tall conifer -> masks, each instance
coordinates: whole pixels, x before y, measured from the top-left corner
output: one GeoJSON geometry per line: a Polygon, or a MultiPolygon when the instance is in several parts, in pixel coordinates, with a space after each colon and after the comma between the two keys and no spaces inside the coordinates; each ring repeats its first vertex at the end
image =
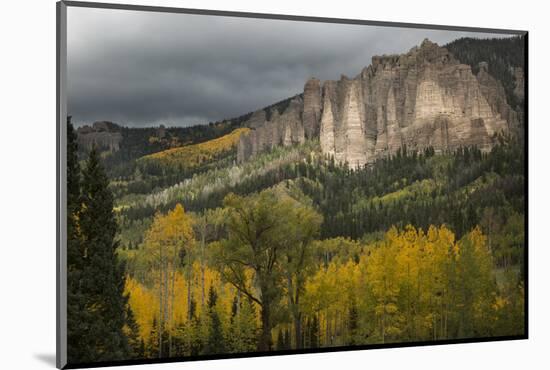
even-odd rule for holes
{"type": "Polygon", "coordinates": [[[83,268],[82,245],[78,225],[78,221],[80,205],[80,193],[81,179],[77,153],[78,147],[76,134],[72,125],[70,117],[67,118],[67,167],[66,171],[67,181],[67,217],[66,221],[67,225],[67,349],[69,362],[81,362],[86,350],[81,340],[88,327],[85,317],[86,315],[84,309],[86,297],[81,288],[80,282],[83,268]]]}
{"type": "Polygon", "coordinates": [[[125,270],[123,264],[118,260],[117,251],[118,244],[115,238],[117,230],[117,225],[113,211],[113,197],[108,187],[108,178],[100,162],[99,156],[95,148],[91,151],[82,175],[82,193],[80,202],[81,208],[79,215],[79,228],[81,235],[83,264],[79,283],[82,291],[85,296],[85,303],[83,320],[87,330],[81,332],[80,344],[83,350],[80,354],[79,361],[102,361],[123,359],[128,357],[130,353],[128,343],[123,331],[126,321],[127,297],[124,293],[125,281],[125,270]]]}
{"type": "Polygon", "coordinates": [[[208,305],[209,324],[208,337],[205,350],[207,354],[223,353],[226,351],[225,346],[221,321],[215,307],[216,307],[217,295],[216,291],[212,285],[209,290],[208,305]]]}

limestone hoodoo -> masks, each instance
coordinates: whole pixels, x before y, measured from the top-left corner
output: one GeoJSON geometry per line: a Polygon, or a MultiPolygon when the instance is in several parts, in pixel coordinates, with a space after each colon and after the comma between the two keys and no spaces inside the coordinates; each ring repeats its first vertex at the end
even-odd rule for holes
{"type": "Polygon", "coordinates": [[[303,100],[304,107],[303,108],[303,124],[306,138],[310,139],[319,136],[319,126],[321,111],[321,99],[320,80],[311,77],[306,83],[304,87],[303,100]]]}
{"type": "MultiPolygon", "coordinates": [[[[254,114],[246,124],[254,130],[239,143],[239,161],[244,160],[262,150],[278,145],[289,145],[302,142],[306,139],[319,138],[322,152],[333,157],[339,163],[347,163],[355,169],[395,152],[405,144],[409,150],[419,151],[431,146],[438,152],[474,145],[485,151],[491,150],[496,132],[507,131],[519,124],[518,114],[508,105],[502,84],[486,72],[489,67],[486,63],[480,66],[478,74],[474,76],[470,66],[462,64],[445,49],[425,39],[419,47],[413,47],[407,54],[374,56],[370,65],[354,78],[343,76],[338,80],[321,82],[313,78],[305,83],[303,94],[290,99],[285,109],[280,112],[280,107],[254,114]]],[[[521,81],[521,70],[516,74],[521,81]]]]}

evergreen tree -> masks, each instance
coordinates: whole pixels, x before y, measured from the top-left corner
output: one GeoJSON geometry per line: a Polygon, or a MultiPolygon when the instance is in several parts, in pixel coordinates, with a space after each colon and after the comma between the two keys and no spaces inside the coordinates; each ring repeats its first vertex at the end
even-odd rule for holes
{"type": "Polygon", "coordinates": [[[126,323],[125,330],[129,346],[132,352],[132,358],[143,358],[145,354],[144,353],[144,345],[143,341],[140,337],[139,330],[139,326],[136,321],[132,309],[127,305],[126,323]]]}
{"type": "Polygon", "coordinates": [[[146,349],[145,342],[142,337],[141,339],[140,337],[139,343],[139,347],[137,352],[139,355],[135,357],[140,358],[145,358],[146,354],[146,349]]]}
{"type": "Polygon", "coordinates": [[[229,350],[234,353],[241,353],[254,351],[257,347],[258,333],[258,329],[256,323],[257,314],[253,303],[250,299],[242,297],[238,298],[236,295],[235,304],[235,309],[229,330],[228,340],[229,350]]]}
{"type": "Polygon", "coordinates": [[[173,352],[175,356],[184,356],[188,346],[188,332],[186,323],[182,321],[182,322],[177,323],[174,333],[173,338],[173,352]]]}
{"type": "Polygon", "coordinates": [[[205,319],[201,316],[192,317],[188,323],[189,347],[189,354],[192,356],[197,356],[203,352],[205,348],[205,337],[208,337],[208,334],[205,335],[205,319]]]}
{"type": "Polygon", "coordinates": [[[144,347],[145,358],[163,358],[167,352],[168,348],[168,335],[165,329],[164,322],[160,326],[156,316],[154,316],[153,319],[151,329],[147,343],[144,343],[145,349],[144,347]],[[159,339],[159,329],[161,334],[162,338],[163,339],[159,339]],[[160,348],[163,348],[161,353],[160,348]]]}
{"type": "Polygon", "coordinates": [[[212,285],[209,290],[209,295],[207,304],[208,306],[209,324],[208,337],[205,349],[206,354],[225,353],[225,344],[223,336],[222,326],[221,321],[218,314],[215,309],[217,298],[217,293],[212,285]]]}
{"type": "Polygon", "coordinates": [[[81,234],[82,250],[82,268],[79,282],[85,302],[82,320],[79,330],[80,339],[78,357],[70,359],[73,363],[79,361],[86,362],[116,360],[128,358],[131,352],[123,330],[126,323],[126,310],[128,298],[124,293],[125,281],[125,272],[124,265],[117,259],[117,250],[118,244],[115,240],[117,225],[113,211],[113,197],[108,188],[109,180],[100,162],[99,154],[94,148],[90,153],[82,178],[81,209],[79,215],[79,229],[81,234]]]}
{"type": "Polygon", "coordinates": [[[86,298],[82,291],[80,282],[83,265],[82,245],[77,223],[80,204],[80,169],[77,154],[78,147],[76,134],[72,125],[70,117],[67,118],[67,170],[66,174],[67,178],[67,251],[67,346],[69,362],[80,362],[86,354],[86,348],[82,340],[82,333],[86,333],[89,327],[90,322],[86,319],[86,313],[84,310],[86,298]]]}
{"type": "Polygon", "coordinates": [[[155,315],[153,318],[150,334],[145,349],[145,354],[147,358],[155,358],[159,356],[159,343],[158,322],[155,315]]]}
{"type": "Polygon", "coordinates": [[[353,345],[357,344],[356,341],[356,337],[355,339],[358,329],[358,313],[357,308],[355,302],[352,301],[352,304],[348,312],[348,328],[349,336],[348,345],[353,345]]]}

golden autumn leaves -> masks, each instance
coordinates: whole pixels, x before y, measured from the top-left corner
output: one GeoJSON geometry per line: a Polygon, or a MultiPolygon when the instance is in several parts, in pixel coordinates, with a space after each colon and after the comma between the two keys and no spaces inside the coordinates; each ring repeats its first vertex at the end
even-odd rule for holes
{"type": "Polygon", "coordinates": [[[309,279],[306,288],[305,307],[320,314],[321,327],[327,328],[321,334],[322,342],[330,346],[333,333],[344,332],[346,311],[357,310],[362,318],[353,331],[345,333],[348,342],[358,344],[447,339],[472,336],[477,333],[491,334],[491,328],[483,328],[487,323],[482,321],[498,316],[491,306],[497,297],[497,289],[492,272],[492,264],[484,237],[477,228],[457,242],[453,233],[444,226],[439,227],[431,226],[427,232],[408,225],[404,230],[390,229],[381,241],[362,246],[354,242],[348,242],[357,251],[355,259],[331,262],[309,279]],[[475,330],[466,331],[466,319],[475,330]]]}
{"type": "Polygon", "coordinates": [[[250,128],[239,128],[226,135],[201,143],[190,145],[186,145],[162,151],[142,157],[139,161],[146,163],[156,163],[162,166],[178,168],[178,167],[189,168],[193,168],[212,160],[235,147],[237,144],[241,135],[248,132],[250,128]]]}
{"type": "Polygon", "coordinates": [[[393,227],[380,238],[358,241],[342,238],[317,240],[321,218],[305,197],[276,188],[246,197],[228,195],[223,208],[210,212],[209,216],[188,214],[179,204],[165,215],[158,214],[146,234],[144,251],[149,257],[149,276],[142,281],[127,279],[130,301],[145,341],[149,340],[153,323],[166,334],[165,356],[192,354],[191,345],[178,352],[175,343],[183,336],[201,348],[209,329],[200,319],[207,311],[204,301],[205,292],[214,289],[218,297],[214,308],[221,322],[222,340],[230,342],[236,338],[236,324],[247,336],[226,347],[231,352],[280,349],[274,346],[274,339],[282,333],[290,333],[291,348],[435,340],[520,334],[523,330],[523,288],[512,278],[504,284],[497,284],[490,250],[485,236],[477,227],[457,241],[453,232],[445,226],[430,226],[427,232],[409,225],[401,231],[393,227]],[[201,230],[207,230],[210,223],[222,228],[219,239],[201,238],[201,230]]]}

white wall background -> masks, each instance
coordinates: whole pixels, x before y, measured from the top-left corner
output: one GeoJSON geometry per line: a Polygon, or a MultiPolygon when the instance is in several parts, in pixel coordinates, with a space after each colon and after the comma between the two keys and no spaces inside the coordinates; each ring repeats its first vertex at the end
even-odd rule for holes
{"type": "MultiPolygon", "coordinates": [[[[0,27],[0,95],[0,273],[0,369],[28,369],[53,368],[55,361],[55,56],[55,0],[12,0],[2,3],[0,27]]],[[[409,0],[373,1],[320,1],[274,0],[270,1],[236,0],[179,1],[175,0],[126,0],[128,3],[285,14],[516,29],[530,30],[529,88],[530,100],[530,184],[529,189],[530,225],[530,340],[520,341],[333,353],[142,366],[131,369],[254,369],[309,368],[332,369],[361,368],[386,369],[400,368],[415,369],[536,369],[549,368],[548,351],[550,347],[550,296],[548,273],[550,258],[546,218],[548,206],[550,149],[547,143],[550,136],[549,102],[550,20],[543,1],[463,0],[456,2],[409,0]]]]}

